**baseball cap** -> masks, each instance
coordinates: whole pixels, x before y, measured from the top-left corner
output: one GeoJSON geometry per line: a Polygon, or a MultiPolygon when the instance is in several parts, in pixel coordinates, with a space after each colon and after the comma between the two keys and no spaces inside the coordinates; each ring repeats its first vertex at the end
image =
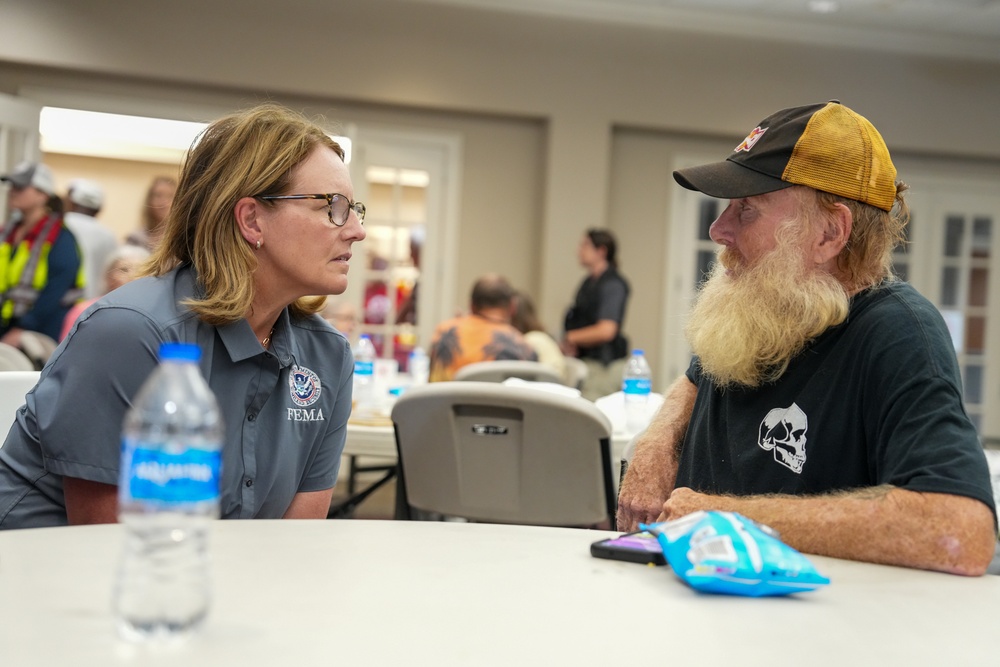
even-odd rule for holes
{"type": "Polygon", "coordinates": [[[835,100],[830,102],[783,109],[762,120],[724,161],[673,171],[674,179],[682,186],[717,198],[734,199],[768,193],[795,185],[801,185],[865,203],[887,211],[891,210],[896,196],[896,171],[881,135],[867,119],[835,100]]]}
{"type": "Polygon", "coordinates": [[[96,182],[85,179],[74,179],[69,186],[69,200],[75,204],[91,209],[98,210],[102,207],[104,198],[104,193],[102,188],[96,182]]]}
{"type": "Polygon", "coordinates": [[[9,174],[0,176],[0,181],[8,182],[17,187],[33,187],[50,196],[55,195],[55,183],[53,173],[47,165],[40,163],[26,162],[19,163],[9,174]]]}

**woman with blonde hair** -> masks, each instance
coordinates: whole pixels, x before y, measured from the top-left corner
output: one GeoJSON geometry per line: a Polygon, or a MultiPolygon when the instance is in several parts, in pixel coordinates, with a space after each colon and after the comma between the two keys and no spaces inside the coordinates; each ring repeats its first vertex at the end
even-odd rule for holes
{"type": "Polygon", "coordinates": [[[346,339],[318,315],[326,295],[345,292],[352,244],[364,239],[364,205],[353,200],[353,188],[340,146],[317,125],[278,105],[268,104],[215,121],[203,133],[187,157],[161,242],[140,277],[105,296],[83,315],[43,372],[0,452],[0,528],[116,521],[120,429],[127,408],[156,363],[161,342],[195,342],[202,350],[200,369],[219,401],[225,425],[222,459],[221,512],[223,518],[326,518],[343,448],[351,405],[352,356],[346,339]]]}

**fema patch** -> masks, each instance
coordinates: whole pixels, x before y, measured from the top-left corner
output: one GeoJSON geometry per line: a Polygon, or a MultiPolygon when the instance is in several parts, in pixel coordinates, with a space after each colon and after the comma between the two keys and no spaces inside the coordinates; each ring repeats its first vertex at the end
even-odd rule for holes
{"type": "Polygon", "coordinates": [[[320,381],[317,375],[311,370],[304,367],[292,366],[289,376],[289,385],[291,398],[295,404],[302,407],[306,407],[315,403],[319,398],[322,390],[320,381]]]}

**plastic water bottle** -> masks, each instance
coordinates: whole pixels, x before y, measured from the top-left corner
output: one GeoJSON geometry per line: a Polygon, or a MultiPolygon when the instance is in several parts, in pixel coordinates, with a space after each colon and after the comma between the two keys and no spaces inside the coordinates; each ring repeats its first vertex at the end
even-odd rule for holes
{"type": "Polygon", "coordinates": [[[651,389],[651,371],[642,349],[635,349],[632,353],[626,365],[623,375],[622,389],[624,397],[624,406],[626,422],[626,433],[630,435],[637,433],[645,428],[648,422],[648,406],[651,389]]]}
{"type": "Polygon", "coordinates": [[[125,638],[136,640],[183,637],[201,625],[207,615],[211,598],[208,543],[209,523],[219,517],[222,423],[217,401],[198,369],[201,351],[195,344],[165,343],[160,346],[160,364],[141,388],[124,420],[118,493],[119,519],[125,530],[125,544],[114,594],[114,607],[120,631],[125,638]]]}
{"type": "Polygon", "coordinates": [[[359,339],[353,351],[354,360],[353,401],[355,412],[361,415],[369,414],[375,411],[376,407],[374,368],[376,353],[374,346],[368,334],[362,334],[359,339]]]}
{"type": "Polygon", "coordinates": [[[414,347],[409,356],[408,369],[411,377],[412,385],[427,384],[429,375],[429,358],[425,352],[419,347],[414,347]]]}

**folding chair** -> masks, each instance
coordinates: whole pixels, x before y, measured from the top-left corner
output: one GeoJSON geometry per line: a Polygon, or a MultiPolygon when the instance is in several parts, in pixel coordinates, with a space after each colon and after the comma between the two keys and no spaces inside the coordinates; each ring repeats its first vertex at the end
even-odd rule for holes
{"type": "Polygon", "coordinates": [[[564,384],[564,380],[554,369],[539,362],[515,360],[498,360],[473,363],[458,369],[454,377],[455,381],[472,381],[500,383],[512,377],[530,381],[548,382],[560,384],[564,384]]]}
{"type": "Polygon", "coordinates": [[[616,504],[610,465],[611,424],[603,413],[587,400],[534,389],[485,382],[457,381],[436,383],[409,389],[397,402],[392,411],[400,468],[398,513],[401,518],[412,518],[411,508],[478,521],[559,526],[587,526],[606,522],[613,530],[616,504]]]}

